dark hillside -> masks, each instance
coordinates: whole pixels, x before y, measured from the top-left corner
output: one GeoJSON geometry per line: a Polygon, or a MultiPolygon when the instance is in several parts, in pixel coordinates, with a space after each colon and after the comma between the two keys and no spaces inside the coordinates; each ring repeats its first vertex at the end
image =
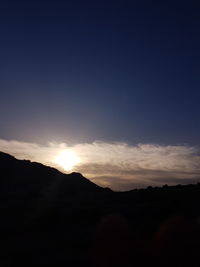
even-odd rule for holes
{"type": "Polygon", "coordinates": [[[41,164],[24,160],[18,160],[7,154],[0,152],[0,202],[1,214],[0,229],[2,250],[1,261],[2,266],[13,266],[18,265],[27,266],[49,265],[66,266],[133,266],[137,263],[141,266],[151,263],[163,265],[163,258],[167,258],[167,265],[177,266],[179,260],[182,266],[187,263],[191,266],[198,266],[195,254],[199,248],[200,184],[190,185],[165,186],[158,188],[149,187],[145,189],[135,190],[127,192],[115,192],[97,186],[78,173],[64,174],[53,168],[48,167],[41,164]],[[180,254],[185,249],[188,253],[180,254]]]}

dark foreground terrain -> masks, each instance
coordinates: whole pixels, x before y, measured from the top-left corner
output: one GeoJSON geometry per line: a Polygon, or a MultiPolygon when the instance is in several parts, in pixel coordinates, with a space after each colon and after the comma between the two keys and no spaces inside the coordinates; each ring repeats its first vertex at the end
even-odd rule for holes
{"type": "Polygon", "coordinates": [[[162,188],[154,188],[150,187],[146,189],[134,190],[127,192],[114,192],[109,189],[102,188],[94,184],[78,173],[63,174],[55,169],[40,164],[27,161],[18,160],[7,154],[0,152],[0,209],[1,213],[0,222],[1,245],[0,266],[38,266],[43,265],[52,266],[128,266],[200,266],[199,254],[200,248],[200,184],[192,185],[163,186],[162,188]]]}

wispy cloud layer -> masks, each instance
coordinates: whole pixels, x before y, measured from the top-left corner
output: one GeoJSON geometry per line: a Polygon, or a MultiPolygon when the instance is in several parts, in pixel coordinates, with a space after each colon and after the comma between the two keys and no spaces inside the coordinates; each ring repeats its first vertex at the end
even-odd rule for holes
{"type": "Polygon", "coordinates": [[[150,144],[139,144],[136,146],[131,146],[125,143],[111,143],[99,142],[80,144],[69,146],[64,143],[50,143],[46,146],[36,144],[17,141],[0,140],[0,150],[7,153],[11,154],[20,159],[27,159],[40,162],[63,170],[61,166],[55,164],[55,159],[62,151],[73,151],[81,161],[75,166],[72,171],[78,171],[96,183],[102,186],[108,186],[115,190],[129,190],[138,187],[144,187],[150,185],[155,186],[165,184],[191,183],[200,181],[200,152],[197,147],[185,146],[165,146],[150,144]]]}

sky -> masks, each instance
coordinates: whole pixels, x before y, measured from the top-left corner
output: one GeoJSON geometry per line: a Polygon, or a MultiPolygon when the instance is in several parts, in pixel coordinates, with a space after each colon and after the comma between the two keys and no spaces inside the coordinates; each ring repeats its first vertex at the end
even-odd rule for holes
{"type": "Polygon", "coordinates": [[[181,1],[97,1],[41,1],[7,1],[0,3],[0,146],[0,150],[8,152],[16,156],[55,165],[55,159],[49,156],[54,151],[56,157],[68,149],[73,153],[64,156],[70,162],[69,155],[76,158],[72,169],[79,171],[101,185],[107,185],[118,190],[130,189],[134,187],[170,183],[184,182],[196,181],[199,177],[200,113],[200,72],[200,4],[196,1],[185,2],[181,1]],[[16,152],[16,144],[21,153],[16,152]],[[185,166],[189,166],[187,170],[185,175],[185,166]],[[173,160],[178,172],[174,169],[173,160]]]}

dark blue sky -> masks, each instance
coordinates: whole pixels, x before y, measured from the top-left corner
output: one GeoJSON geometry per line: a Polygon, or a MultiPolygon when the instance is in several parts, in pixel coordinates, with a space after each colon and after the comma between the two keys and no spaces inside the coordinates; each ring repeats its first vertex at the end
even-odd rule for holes
{"type": "Polygon", "coordinates": [[[131,144],[142,143],[175,144],[200,144],[200,42],[200,6],[191,1],[187,3],[172,1],[46,1],[2,1],[0,5],[0,34],[1,38],[0,47],[0,138],[44,143],[50,141],[65,142],[69,144],[94,141],[94,140],[126,142],[131,144]]]}

